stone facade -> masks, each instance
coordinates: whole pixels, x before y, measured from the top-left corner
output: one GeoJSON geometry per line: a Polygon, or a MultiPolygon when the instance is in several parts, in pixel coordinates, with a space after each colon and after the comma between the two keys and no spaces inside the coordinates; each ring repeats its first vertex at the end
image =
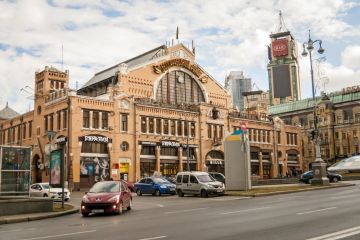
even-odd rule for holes
{"type": "Polygon", "coordinates": [[[33,182],[47,181],[49,173],[49,151],[58,148],[64,148],[66,177],[72,189],[87,188],[97,181],[113,178],[117,179],[122,178],[133,182],[144,176],[159,172],[165,175],[174,175],[179,171],[186,170],[189,164],[190,170],[213,171],[224,172],[224,147],[222,141],[226,135],[243,125],[248,128],[251,147],[252,174],[259,178],[275,178],[288,172],[295,173],[302,170],[301,142],[299,136],[300,128],[270,121],[266,116],[244,115],[233,108],[231,98],[227,91],[200,66],[195,61],[195,55],[181,44],[170,47],[161,46],[134,58],[97,73],[78,91],[69,90],[69,71],[62,72],[54,68],[48,68],[35,74],[35,99],[34,110],[9,120],[0,120],[0,144],[33,146],[32,175],[33,182]]]}

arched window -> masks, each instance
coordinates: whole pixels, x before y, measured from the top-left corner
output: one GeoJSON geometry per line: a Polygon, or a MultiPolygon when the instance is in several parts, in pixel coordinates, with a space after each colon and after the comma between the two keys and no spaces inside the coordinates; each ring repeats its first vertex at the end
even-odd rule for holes
{"type": "Polygon", "coordinates": [[[156,96],[157,100],[163,103],[174,104],[179,104],[183,103],[188,104],[197,104],[205,101],[204,95],[198,83],[188,74],[182,71],[172,71],[163,76],[159,83],[158,87],[156,91],[156,96]]]}

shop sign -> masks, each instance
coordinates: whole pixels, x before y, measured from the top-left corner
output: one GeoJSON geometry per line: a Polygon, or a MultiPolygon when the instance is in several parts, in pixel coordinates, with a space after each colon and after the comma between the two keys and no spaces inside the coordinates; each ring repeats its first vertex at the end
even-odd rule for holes
{"type": "Polygon", "coordinates": [[[164,62],[158,65],[154,65],[153,68],[155,73],[159,74],[165,72],[172,67],[178,66],[183,67],[187,69],[192,72],[195,76],[199,78],[199,79],[202,83],[206,83],[208,78],[206,74],[204,74],[200,67],[196,64],[192,64],[190,61],[183,59],[178,58],[176,59],[172,59],[164,62]]]}
{"type": "Polygon", "coordinates": [[[116,169],[112,169],[111,172],[111,176],[113,177],[117,177],[118,173],[118,170],[116,169]]]}
{"type": "Polygon", "coordinates": [[[180,143],[175,141],[162,141],[161,144],[162,147],[180,147],[180,143]]]}
{"type": "MultiPolygon", "coordinates": [[[[198,145],[193,144],[189,144],[189,148],[198,148],[198,145]]],[[[181,144],[181,147],[186,148],[187,146],[187,144],[181,144]]]]}
{"type": "Polygon", "coordinates": [[[56,139],[55,142],[59,144],[61,144],[67,142],[67,137],[60,137],[56,139]]]}
{"type": "Polygon", "coordinates": [[[347,87],[342,89],[342,94],[357,92],[358,92],[360,91],[360,87],[358,84],[357,86],[347,87]]]}
{"type": "Polygon", "coordinates": [[[82,136],[84,137],[79,137],[79,141],[86,142],[97,142],[106,143],[110,143],[112,142],[111,138],[100,136],[82,136]]]}
{"type": "Polygon", "coordinates": [[[222,160],[210,160],[209,159],[208,164],[214,165],[212,164],[216,165],[220,165],[224,163],[223,162],[222,160]]]}
{"type": "Polygon", "coordinates": [[[126,163],[130,164],[130,159],[126,158],[121,158],[119,159],[120,165],[122,163],[126,163]]]}
{"type": "Polygon", "coordinates": [[[144,141],[140,141],[140,145],[147,146],[155,146],[158,144],[156,142],[144,141]]]}

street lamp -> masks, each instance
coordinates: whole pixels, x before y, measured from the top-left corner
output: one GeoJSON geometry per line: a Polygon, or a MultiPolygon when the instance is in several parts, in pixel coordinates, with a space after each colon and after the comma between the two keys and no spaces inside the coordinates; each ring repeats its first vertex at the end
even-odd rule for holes
{"type": "Polygon", "coordinates": [[[310,36],[310,29],[309,31],[309,38],[307,42],[303,43],[303,49],[302,56],[305,57],[309,54],[310,60],[311,75],[312,91],[313,104],[314,124],[314,129],[311,133],[315,146],[316,156],[315,160],[312,164],[312,168],[314,177],[313,176],[312,183],[314,185],[329,185],[329,180],[327,177],[326,167],[326,163],[321,159],[320,144],[319,138],[318,121],[316,111],[315,87],[314,84],[314,77],[312,61],[312,52],[314,48],[314,44],[317,42],[319,45],[318,53],[321,54],[325,51],[322,47],[322,40],[317,40],[313,41],[310,36]]]}

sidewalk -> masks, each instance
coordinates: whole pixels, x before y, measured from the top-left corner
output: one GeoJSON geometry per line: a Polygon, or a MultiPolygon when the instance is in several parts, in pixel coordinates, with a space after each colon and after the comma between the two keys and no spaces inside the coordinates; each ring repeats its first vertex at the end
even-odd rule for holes
{"type": "Polygon", "coordinates": [[[34,213],[20,214],[14,215],[0,216],[0,225],[2,224],[6,224],[22,222],[29,221],[39,220],[48,218],[52,218],[80,212],[79,211],[79,208],[78,208],[74,206],[74,208],[66,211],[60,212],[52,212],[34,213]]]}

